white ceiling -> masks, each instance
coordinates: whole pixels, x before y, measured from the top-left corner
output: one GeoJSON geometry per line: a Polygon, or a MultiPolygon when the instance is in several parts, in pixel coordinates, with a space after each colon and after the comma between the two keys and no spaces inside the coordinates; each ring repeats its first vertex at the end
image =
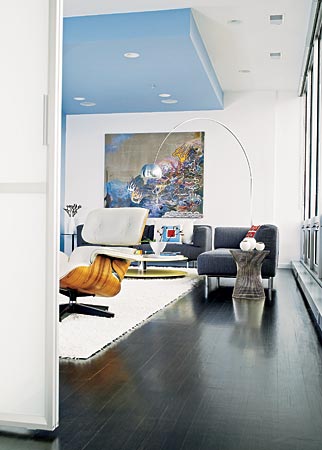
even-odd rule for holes
{"type": "Polygon", "coordinates": [[[183,8],[193,8],[193,13],[201,35],[222,87],[224,91],[231,90],[298,90],[307,40],[307,34],[310,17],[312,0],[152,0],[86,0],[64,0],[64,16],[73,16],[159,10],[183,8]],[[284,22],[281,26],[269,24],[269,14],[285,14],[284,22]],[[271,60],[268,53],[282,51],[282,60],[271,60]],[[237,19],[243,22],[238,25],[227,24],[227,21],[237,19]],[[240,73],[239,70],[250,70],[250,73],[240,73]]]}

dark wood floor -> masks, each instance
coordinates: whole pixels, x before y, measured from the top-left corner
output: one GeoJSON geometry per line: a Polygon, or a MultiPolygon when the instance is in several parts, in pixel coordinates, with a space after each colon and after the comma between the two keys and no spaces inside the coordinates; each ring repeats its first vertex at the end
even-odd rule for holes
{"type": "Polygon", "coordinates": [[[35,450],[96,450],[175,449],[248,450],[322,450],[322,348],[290,270],[281,270],[275,282],[276,292],[272,300],[264,303],[233,303],[231,299],[232,288],[228,284],[212,294],[208,303],[203,302],[201,287],[166,309],[118,344],[86,362],[61,361],[60,426],[53,441],[44,441],[45,435],[40,433],[28,439],[0,436],[0,450],[30,449],[35,450]]]}

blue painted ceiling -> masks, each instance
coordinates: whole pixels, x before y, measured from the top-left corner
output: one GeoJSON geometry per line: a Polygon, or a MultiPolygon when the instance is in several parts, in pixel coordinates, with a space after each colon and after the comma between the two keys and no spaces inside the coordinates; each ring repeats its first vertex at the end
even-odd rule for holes
{"type": "Polygon", "coordinates": [[[194,20],[190,9],[173,10],[74,17],[64,19],[63,50],[63,113],[68,114],[86,114],[210,110],[223,108],[223,93],[194,20]],[[179,102],[172,104],[162,103],[159,93],[168,93],[179,102]],[[86,102],[94,102],[95,106],[80,106],[81,101],[75,101],[73,97],[84,97],[86,102]],[[125,52],[136,52],[140,54],[140,58],[130,59],[124,57],[125,52]]]}

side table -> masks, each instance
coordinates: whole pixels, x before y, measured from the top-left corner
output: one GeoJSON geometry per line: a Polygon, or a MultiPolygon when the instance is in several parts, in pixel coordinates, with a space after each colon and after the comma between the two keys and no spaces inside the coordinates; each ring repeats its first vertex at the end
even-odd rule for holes
{"type": "Polygon", "coordinates": [[[261,267],[264,259],[270,252],[266,250],[260,252],[256,250],[251,251],[231,250],[230,251],[237,265],[237,275],[232,297],[237,300],[261,300],[265,299],[265,295],[261,275],[261,267]]]}

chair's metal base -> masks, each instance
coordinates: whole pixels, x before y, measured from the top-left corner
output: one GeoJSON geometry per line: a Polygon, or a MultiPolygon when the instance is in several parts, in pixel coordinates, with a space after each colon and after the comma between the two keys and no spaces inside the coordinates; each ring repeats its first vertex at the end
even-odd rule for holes
{"type": "Polygon", "coordinates": [[[89,296],[89,294],[84,294],[72,289],[60,289],[60,293],[68,297],[69,297],[69,303],[59,305],[59,320],[62,321],[66,317],[71,314],[80,314],[96,316],[108,318],[114,317],[114,313],[108,312],[108,306],[94,305],[83,304],[77,302],[77,298],[80,297],[89,296]]]}

